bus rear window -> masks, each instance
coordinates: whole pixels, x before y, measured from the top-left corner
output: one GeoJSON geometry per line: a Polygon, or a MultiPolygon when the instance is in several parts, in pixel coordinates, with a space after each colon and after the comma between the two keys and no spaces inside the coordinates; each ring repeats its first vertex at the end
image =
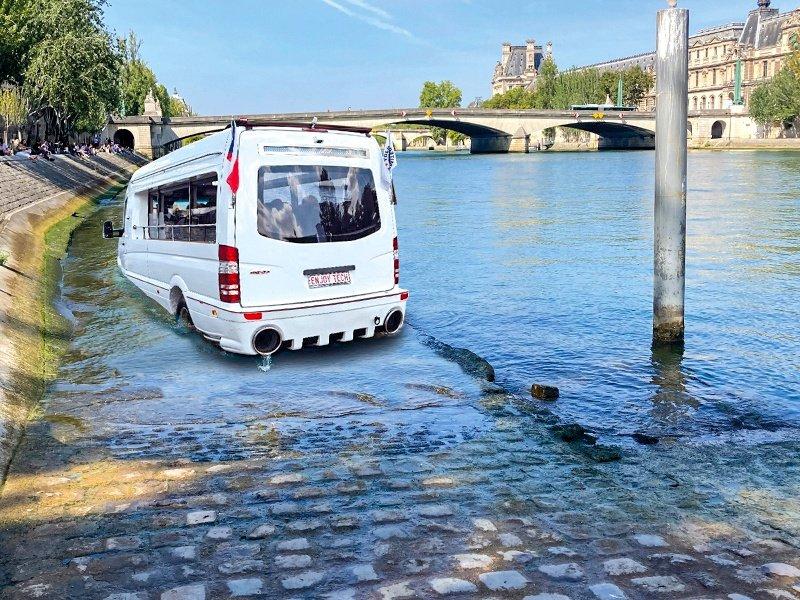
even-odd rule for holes
{"type": "Polygon", "coordinates": [[[260,235],[273,239],[297,243],[320,243],[356,240],[377,232],[381,226],[375,183],[371,170],[357,167],[296,165],[292,166],[264,166],[259,169],[257,229],[260,235]]]}

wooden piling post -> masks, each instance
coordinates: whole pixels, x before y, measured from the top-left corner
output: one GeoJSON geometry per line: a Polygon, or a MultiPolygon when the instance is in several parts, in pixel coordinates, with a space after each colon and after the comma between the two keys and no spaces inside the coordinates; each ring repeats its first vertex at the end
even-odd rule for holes
{"type": "Polygon", "coordinates": [[[656,67],[657,88],[655,193],[654,214],[654,290],[653,313],[653,344],[658,345],[682,343],[684,335],[687,166],[688,76],[689,11],[676,7],[676,0],[669,0],[670,7],[658,12],[656,67]]]}

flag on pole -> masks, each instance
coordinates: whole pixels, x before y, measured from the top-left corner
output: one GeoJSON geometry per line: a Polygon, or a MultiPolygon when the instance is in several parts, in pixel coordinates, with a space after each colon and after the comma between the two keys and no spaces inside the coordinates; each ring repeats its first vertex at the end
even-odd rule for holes
{"type": "Polygon", "coordinates": [[[392,174],[393,169],[397,166],[396,154],[392,142],[391,131],[386,131],[386,142],[383,151],[383,156],[384,168],[382,173],[385,184],[390,188],[391,198],[391,204],[397,204],[396,197],[392,174]]]}
{"type": "Polygon", "coordinates": [[[390,175],[392,171],[397,165],[397,161],[395,152],[392,141],[391,132],[387,130],[386,135],[386,142],[383,151],[383,157],[384,163],[390,175]]]}
{"type": "Polygon", "coordinates": [[[230,169],[226,178],[226,181],[234,196],[235,196],[238,191],[239,183],[239,163],[237,139],[237,129],[235,119],[231,124],[231,142],[226,157],[226,161],[228,164],[230,169]]]}

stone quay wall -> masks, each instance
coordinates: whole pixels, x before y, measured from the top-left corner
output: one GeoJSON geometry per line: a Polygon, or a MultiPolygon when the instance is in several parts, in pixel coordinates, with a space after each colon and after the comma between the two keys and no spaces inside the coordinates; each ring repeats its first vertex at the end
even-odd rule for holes
{"type": "Polygon", "coordinates": [[[0,254],[4,259],[0,269],[0,487],[3,482],[10,461],[24,428],[48,381],[48,347],[54,336],[44,321],[50,308],[50,293],[55,288],[54,273],[45,273],[46,249],[45,235],[52,227],[67,218],[73,219],[75,227],[81,220],[71,217],[90,200],[109,187],[123,184],[134,170],[147,161],[135,155],[104,155],[83,159],[59,155],[52,162],[41,159],[0,159],[0,254]]]}

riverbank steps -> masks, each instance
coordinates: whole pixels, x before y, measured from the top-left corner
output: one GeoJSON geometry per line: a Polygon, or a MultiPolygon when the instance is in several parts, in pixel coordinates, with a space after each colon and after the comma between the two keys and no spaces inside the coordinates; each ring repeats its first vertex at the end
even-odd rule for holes
{"type": "Polygon", "coordinates": [[[71,232],[91,210],[92,202],[103,195],[120,189],[131,173],[146,160],[134,155],[109,155],[83,159],[58,155],[54,161],[0,159],[0,251],[8,257],[0,267],[0,486],[4,480],[11,457],[24,428],[56,367],[58,349],[68,337],[67,328],[51,304],[60,276],[59,260],[67,247],[71,232]]]}

